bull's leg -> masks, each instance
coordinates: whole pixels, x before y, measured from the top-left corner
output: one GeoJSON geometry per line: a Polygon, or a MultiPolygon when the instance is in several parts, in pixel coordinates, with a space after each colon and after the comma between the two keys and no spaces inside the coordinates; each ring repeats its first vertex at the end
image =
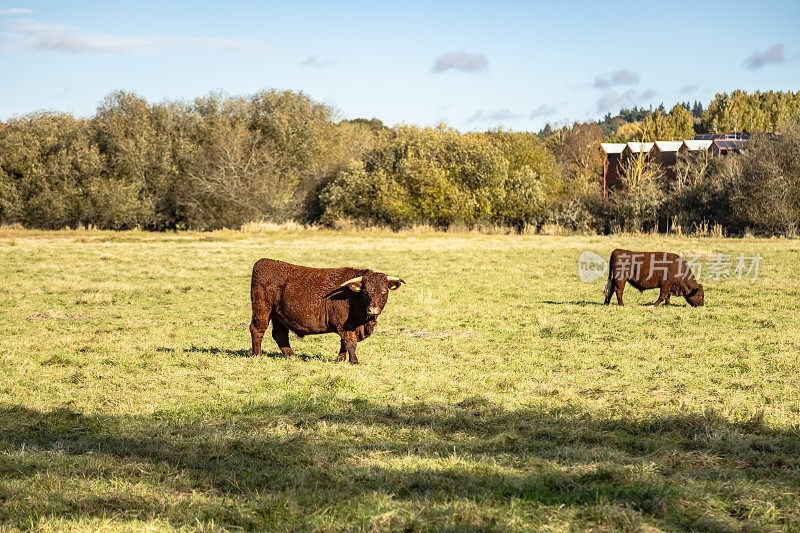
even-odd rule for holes
{"type": "Polygon", "coordinates": [[[340,333],[342,340],[342,344],[346,350],[348,356],[348,360],[350,364],[360,364],[356,356],[356,348],[358,339],[355,332],[350,331],[340,333]]]}
{"type": "Polygon", "coordinates": [[[618,304],[619,306],[623,306],[623,293],[626,282],[626,279],[616,280],[615,290],[617,298],[618,304]]]}
{"type": "Polygon", "coordinates": [[[346,345],[344,340],[342,339],[340,342],[340,347],[338,355],[336,361],[338,362],[343,361],[346,359],[347,355],[347,350],[346,345]]]}
{"type": "Polygon", "coordinates": [[[658,306],[663,302],[669,298],[670,287],[666,284],[662,284],[660,287],[660,293],[658,298],[653,305],[658,306]]]}
{"type": "Polygon", "coordinates": [[[270,319],[263,320],[254,317],[250,325],[250,329],[252,342],[252,355],[257,356],[261,355],[261,350],[262,340],[270,319]]]}
{"type": "Polygon", "coordinates": [[[271,310],[266,301],[266,295],[264,287],[256,284],[251,287],[252,317],[250,328],[252,343],[252,355],[255,356],[261,355],[261,346],[263,337],[269,323],[271,310]]]}
{"type": "Polygon", "coordinates": [[[283,355],[289,357],[296,356],[289,343],[289,329],[277,320],[273,320],[273,324],[272,335],[283,355]]]}

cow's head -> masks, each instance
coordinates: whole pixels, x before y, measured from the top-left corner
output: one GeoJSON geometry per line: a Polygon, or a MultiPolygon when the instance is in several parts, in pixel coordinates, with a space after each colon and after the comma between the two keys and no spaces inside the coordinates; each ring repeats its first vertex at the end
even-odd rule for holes
{"type": "Polygon", "coordinates": [[[388,276],[383,273],[367,270],[363,275],[349,280],[343,283],[341,287],[351,291],[357,293],[361,296],[367,315],[372,316],[378,316],[382,311],[388,300],[388,291],[398,289],[401,284],[405,283],[401,278],[394,276],[388,276]]]}
{"type": "Polygon", "coordinates": [[[691,306],[695,307],[704,306],[704,290],[702,284],[696,284],[693,287],[684,289],[684,295],[687,301],[691,306]]]}

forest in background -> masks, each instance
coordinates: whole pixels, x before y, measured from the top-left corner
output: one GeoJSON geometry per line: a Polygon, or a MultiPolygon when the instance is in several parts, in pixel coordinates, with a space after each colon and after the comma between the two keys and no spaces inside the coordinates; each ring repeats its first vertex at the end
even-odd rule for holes
{"type": "Polygon", "coordinates": [[[339,227],[344,224],[381,225],[399,229],[421,223],[436,227],[496,225],[534,231],[548,224],[575,231],[658,231],[714,226],[727,233],[798,234],[800,220],[800,92],[720,93],[705,107],[698,102],[646,110],[635,108],[592,122],[546,127],[538,133],[497,130],[463,134],[450,127],[386,126],[376,119],[338,120],[334,109],[298,92],[266,90],[247,96],[212,94],[190,101],[151,103],[133,93],[119,91],[106,96],[91,118],[79,118],[59,112],[39,112],[0,122],[0,223],[36,228],[93,227],[108,229],[140,228],[150,230],[237,228],[250,221],[294,221],[339,227]],[[699,133],[732,131],[753,133],[746,153],[717,159],[680,156],[674,181],[666,181],[659,170],[644,159],[630,161],[623,170],[623,186],[602,199],[600,184],[602,161],[598,143],[683,138],[699,133]]]}

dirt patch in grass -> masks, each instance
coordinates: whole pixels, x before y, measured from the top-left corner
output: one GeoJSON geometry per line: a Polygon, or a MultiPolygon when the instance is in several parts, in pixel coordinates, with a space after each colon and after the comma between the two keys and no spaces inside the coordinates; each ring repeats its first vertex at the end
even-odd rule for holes
{"type": "Polygon", "coordinates": [[[401,328],[397,329],[393,328],[387,328],[378,333],[398,333],[405,336],[416,338],[437,338],[441,339],[446,338],[458,338],[479,337],[481,334],[471,331],[457,330],[453,329],[439,330],[432,330],[405,328],[401,328]]]}
{"type": "Polygon", "coordinates": [[[54,320],[59,321],[68,320],[83,321],[88,320],[92,317],[85,315],[73,314],[69,314],[64,311],[50,309],[52,310],[41,311],[26,317],[26,320],[31,321],[54,320]]]}

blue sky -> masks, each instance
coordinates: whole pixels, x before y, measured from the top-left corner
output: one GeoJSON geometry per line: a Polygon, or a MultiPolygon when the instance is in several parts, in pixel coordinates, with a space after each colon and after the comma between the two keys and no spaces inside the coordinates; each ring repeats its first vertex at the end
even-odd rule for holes
{"type": "Polygon", "coordinates": [[[243,95],[267,88],[299,90],[336,108],[341,118],[376,117],[390,125],[401,123],[428,125],[444,122],[463,131],[499,127],[521,131],[538,131],[544,124],[595,118],[623,107],[696,100],[706,103],[718,92],[736,90],[800,90],[800,1],[652,2],[637,1],[483,2],[239,2],[60,2],[0,0],[0,120],[45,108],[90,116],[104,95],[119,89],[131,90],[152,101],[195,98],[214,90],[243,95]]]}

